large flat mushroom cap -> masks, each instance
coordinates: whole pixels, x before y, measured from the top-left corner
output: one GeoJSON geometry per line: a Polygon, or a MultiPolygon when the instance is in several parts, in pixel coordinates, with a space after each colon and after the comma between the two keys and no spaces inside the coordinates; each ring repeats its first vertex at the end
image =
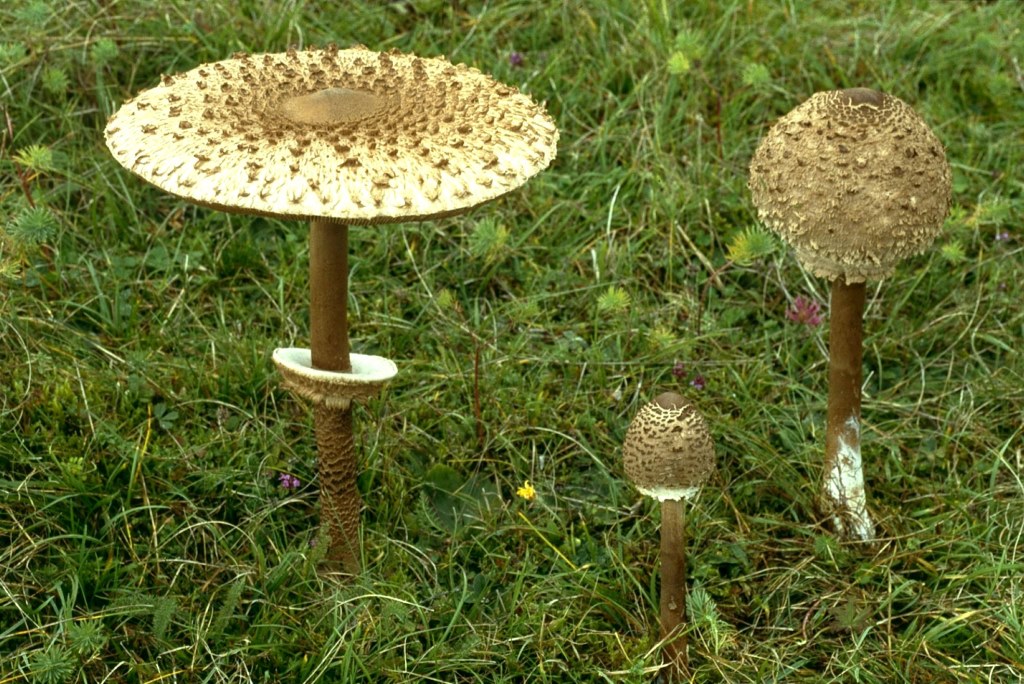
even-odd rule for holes
{"type": "Polygon", "coordinates": [[[889,276],[899,261],[924,251],[936,239],[949,209],[951,194],[951,172],[942,145],[926,124],[909,106],[896,97],[864,88],[817,93],[777,121],[762,140],[751,161],[749,186],[761,220],[795,248],[797,258],[809,271],[832,280],[842,277],[850,283],[889,276]]]}
{"type": "Polygon", "coordinates": [[[456,214],[506,194],[549,165],[555,156],[558,131],[544,109],[513,87],[500,84],[476,69],[437,58],[423,58],[395,52],[377,53],[364,48],[328,48],[259,55],[240,55],[172,76],[125,103],[109,120],[104,134],[110,151],[122,165],[165,191],[202,205],[235,212],[294,218],[323,218],[358,224],[405,221],[456,214]]]}
{"type": "Polygon", "coordinates": [[[708,478],[715,467],[714,445],[705,420],[692,404],[676,392],[664,392],[640,409],[627,430],[623,445],[623,464],[626,475],[641,493],[661,501],[691,498],[708,478]]]}

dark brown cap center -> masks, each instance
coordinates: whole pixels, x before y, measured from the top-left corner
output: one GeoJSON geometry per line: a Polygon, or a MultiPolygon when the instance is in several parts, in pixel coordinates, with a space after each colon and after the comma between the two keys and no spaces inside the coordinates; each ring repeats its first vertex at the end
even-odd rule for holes
{"type": "Polygon", "coordinates": [[[880,107],[883,103],[884,97],[881,92],[872,89],[859,87],[855,88],[845,89],[841,92],[848,98],[851,105],[860,105],[864,104],[876,107],[880,107]]]}
{"type": "Polygon", "coordinates": [[[286,98],[281,101],[280,110],[285,117],[296,123],[310,125],[352,122],[367,118],[377,112],[382,104],[381,99],[372,93],[360,90],[333,87],[306,94],[286,98]]]}
{"type": "Polygon", "coordinates": [[[685,406],[689,406],[689,402],[683,397],[677,393],[669,391],[658,395],[652,402],[662,408],[668,410],[677,410],[685,406]]]}

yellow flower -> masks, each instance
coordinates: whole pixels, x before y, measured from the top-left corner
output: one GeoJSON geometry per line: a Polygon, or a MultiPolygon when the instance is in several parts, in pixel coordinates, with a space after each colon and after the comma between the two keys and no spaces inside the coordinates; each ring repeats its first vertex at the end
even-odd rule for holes
{"type": "Polygon", "coordinates": [[[523,485],[516,490],[516,495],[526,500],[533,500],[536,495],[536,490],[527,479],[523,485]]]}

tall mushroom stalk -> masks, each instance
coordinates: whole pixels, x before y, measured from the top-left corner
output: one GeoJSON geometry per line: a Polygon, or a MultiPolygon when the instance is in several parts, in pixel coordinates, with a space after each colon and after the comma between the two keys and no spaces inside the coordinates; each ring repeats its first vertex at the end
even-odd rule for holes
{"type": "Polygon", "coordinates": [[[659,637],[665,641],[664,660],[677,671],[682,671],[688,666],[687,641],[685,632],[686,614],[686,572],[687,568],[685,507],[687,498],[661,500],[660,553],[659,637]]]}
{"type": "Polygon", "coordinates": [[[833,512],[837,531],[865,541],[873,537],[873,525],[867,507],[861,452],[861,406],[863,315],[865,299],[865,282],[848,283],[840,277],[832,282],[829,317],[829,366],[823,485],[823,492],[827,508],[833,512]]]}
{"type": "MultiPolygon", "coordinates": [[[[339,562],[346,571],[354,573],[360,569],[359,526],[361,499],[356,482],[358,470],[355,452],[351,403],[334,407],[323,402],[315,402],[313,412],[318,458],[321,516],[329,542],[327,557],[339,562]]],[[[313,368],[344,374],[352,371],[349,347],[347,311],[348,289],[348,226],[314,218],[310,223],[310,340],[311,364],[313,368]]]]}
{"type": "Polygon", "coordinates": [[[864,541],[875,538],[875,525],[868,509],[861,452],[861,397],[863,317],[866,279],[889,277],[900,260],[923,252],[936,238],[950,207],[951,173],[942,145],[921,118],[900,99],[865,87],[843,90],[817,93],[777,121],[763,138],[751,161],[749,186],[761,220],[795,248],[797,259],[811,272],[832,282],[829,341],[829,383],[825,454],[820,501],[840,537],[864,541]]]}
{"type": "Polygon", "coordinates": [[[552,163],[559,132],[543,108],[514,88],[499,83],[475,69],[438,58],[422,58],[397,52],[379,53],[360,47],[344,50],[333,47],[264,55],[241,54],[170,77],[122,105],[104,130],[108,147],[120,164],[167,192],[204,206],[240,213],[310,220],[310,348],[279,348],[272,355],[287,387],[313,404],[323,522],[328,539],[327,558],[351,574],[360,571],[358,498],[351,403],[375,395],[397,370],[393,362],[382,357],[350,353],[347,326],[348,274],[348,225],[402,222],[456,215],[509,192],[552,163]]]}
{"type": "Polygon", "coordinates": [[[709,477],[715,466],[714,446],[704,418],[685,398],[675,392],[664,392],[639,410],[627,430],[623,445],[623,464],[626,475],[641,493],[661,502],[660,551],[660,637],[664,644],[664,659],[669,666],[666,670],[668,682],[684,676],[688,667],[685,631],[686,591],[685,506],[709,477]]]}

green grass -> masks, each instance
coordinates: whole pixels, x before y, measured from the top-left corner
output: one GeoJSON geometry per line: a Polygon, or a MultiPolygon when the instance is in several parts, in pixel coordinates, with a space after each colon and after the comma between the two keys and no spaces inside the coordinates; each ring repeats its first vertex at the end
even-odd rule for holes
{"type": "Polygon", "coordinates": [[[657,665],[657,507],[641,499],[621,474],[620,443],[632,415],[660,389],[679,389],[699,405],[715,435],[720,468],[690,514],[691,658],[697,682],[1013,682],[1024,678],[1024,395],[1022,261],[1024,86],[1020,4],[891,0],[887,2],[571,2],[222,3],[54,2],[14,0],[0,9],[0,364],[0,682],[314,681],[649,682],[657,665]],[[148,186],[119,167],[105,150],[101,129],[118,104],[166,74],[231,54],[331,42],[449,55],[543,99],[562,130],[557,162],[520,191],[466,216],[432,223],[353,228],[351,324],[354,350],[396,359],[401,372],[382,397],[357,408],[366,573],[341,585],[317,574],[315,457],[308,411],[281,387],[268,357],[275,347],[307,343],[307,226],[198,209],[148,186]],[[868,291],[864,366],[865,469],[883,540],[874,550],[834,542],[813,504],[823,441],[827,327],[795,326],[783,313],[797,294],[825,302],[828,284],[804,274],[780,243],[739,264],[727,258],[757,221],[745,187],[747,163],[765,126],[818,90],[856,85],[878,87],[911,102],[944,142],[954,170],[954,209],[937,246],[868,291]],[[297,492],[276,485],[282,471],[303,481],[297,492]],[[514,495],[525,479],[539,492],[532,502],[514,495]]]}

